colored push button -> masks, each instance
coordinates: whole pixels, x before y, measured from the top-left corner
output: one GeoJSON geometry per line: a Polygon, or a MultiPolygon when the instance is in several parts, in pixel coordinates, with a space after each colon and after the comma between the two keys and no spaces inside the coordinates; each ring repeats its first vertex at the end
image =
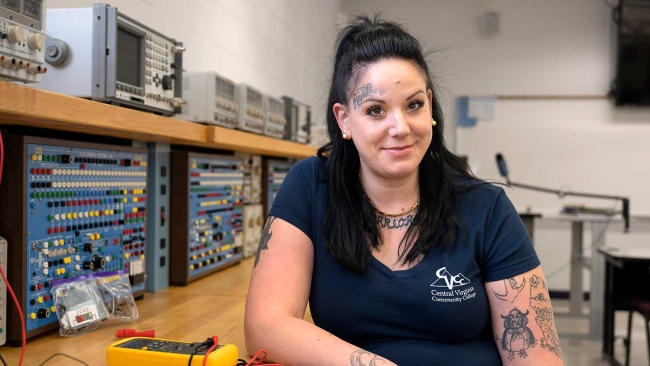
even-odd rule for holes
{"type": "Polygon", "coordinates": [[[192,260],[196,260],[199,258],[195,255],[193,255],[192,258],[192,260]]]}
{"type": "Polygon", "coordinates": [[[40,303],[38,304],[43,303],[43,297],[40,297],[40,295],[37,299],[37,302],[40,303]]]}
{"type": "Polygon", "coordinates": [[[75,219],[79,218],[78,217],[78,215],[76,212],[72,214],[72,217],[75,219]]]}
{"type": "Polygon", "coordinates": [[[38,156],[36,154],[32,154],[34,155],[31,155],[31,159],[32,161],[36,161],[38,160],[38,156]]]}
{"type": "Polygon", "coordinates": [[[110,210],[108,210],[110,215],[113,215],[114,214],[114,210],[112,209],[110,210]]]}
{"type": "Polygon", "coordinates": [[[125,253],[124,255],[125,259],[128,259],[130,257],[129,253],[125,253]]]}
{"type": "Polygon", "coordinates": [[[71,213],[67,213],[66,216],[67,219],[71,219],[72,218],[72,214],[71,213]]]}
{"type": "Polygon", "coordinates": [[[189,266],[190,270],[194,270],[195,268],[195,266],[193,265],[191,265],[189,266]]]}
{"type": "Polygon", "coordinates": [[[53,313],[57,312],[56,311],[56,307],[55,306],[51,306],[50,311],[53,313]]]}
{"type": "Polygon", "coordinates": [[[140,258],[142,260],[146,259],[145,258],[145,255],[141,255],[140,258]]]}
{"type": "Polygon", "coordinates": [[[37,314],[33,312],[29,315],[29,317],[30,319],[35,320],[37,318],[37,314]]]}
{"type": "Polygon", "coordinates": [[[125,195],[129,192],[127,190],[123,190],[121,191],[122,195],[125,195]]]}
{"type": "Polygon", "coordinates": [[[138,212],[138,208],[137,207],[133,207],[133,211],[132,209],[133,213],[137,213],[138,212]]]}
{"type": "Polygon", "coordinates": [[[97,216],[99,216],[99,211],[94,211],[94,215],[97,216]]]}
{"type": "Polygon", "coordinates": [[[123,198],[122,202],[125,203],[129,202],[128,201],[127,198],[123,198]]]}
{"type": "Polygon", "coordinates": [[[89,211],[89,215],[90,217],[94,217],[95,216],[94,211],[89,211]]]}

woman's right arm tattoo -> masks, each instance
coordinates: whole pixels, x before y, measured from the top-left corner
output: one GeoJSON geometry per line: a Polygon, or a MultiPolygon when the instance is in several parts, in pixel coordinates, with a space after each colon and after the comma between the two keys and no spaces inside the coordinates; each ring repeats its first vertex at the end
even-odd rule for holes
{"type": "Polygon", "coordinates": [[[262,249],[263,250],[268,250],[268,242],[273,234],[270,229],[272,224],[276,217],[270,216],[263,230],[262,236],[257,250],[257,253],[254,264],[254,269],[259,262],[262,249]]]}
{"type": "Polygon", "coordinates": [[[371,353],[362,349],[359,349],[352,353],[350,360],[350,366],[378,366],[388,364],[389,361],[377,355],[371,353]]]}

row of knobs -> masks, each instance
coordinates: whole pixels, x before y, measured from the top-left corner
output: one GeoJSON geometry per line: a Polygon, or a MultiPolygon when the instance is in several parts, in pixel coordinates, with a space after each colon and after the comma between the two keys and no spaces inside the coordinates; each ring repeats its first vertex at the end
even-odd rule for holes
{"type": "Polygon", "coordinates": [[[283,125],[286,125],[286,118],[281,116],[271,114],[268,119],[272,122],[283,125]]]}
{"type": "MultiPolygon", "coordinates": [[[[18,43],[23,42],[25,38],[24,33],[24,29],[19,26],[10,26],[7,30],[7,37],[10,43],[18,43]]],[[[37,33],[30,33],[28,39],[28,45],[30,49],[35,50],[40,50],[44,48],[45,38],[43,34],[37,33]]]]}
{"type": "Polygon", "coordinates": [[[254,117],[264,118],[264,112],[262,109],[254,107],[248,107],[247,110],[247,114],[248,114],[254,117]]]}

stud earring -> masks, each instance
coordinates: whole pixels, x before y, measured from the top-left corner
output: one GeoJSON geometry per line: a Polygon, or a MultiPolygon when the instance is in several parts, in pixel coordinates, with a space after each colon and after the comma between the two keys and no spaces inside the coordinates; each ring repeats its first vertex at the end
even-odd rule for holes
{"type": "Polygon", "coordinates": [[[342,138],[346,140],[350,138],[350,136],[345,132],[343,132],[342,137],[344,137],[342,138]]]}
{"type": "Polygon", "coordinates": [[[436,126],[437,124],[437,123],[432,117],[432,126],[436,126]]]}

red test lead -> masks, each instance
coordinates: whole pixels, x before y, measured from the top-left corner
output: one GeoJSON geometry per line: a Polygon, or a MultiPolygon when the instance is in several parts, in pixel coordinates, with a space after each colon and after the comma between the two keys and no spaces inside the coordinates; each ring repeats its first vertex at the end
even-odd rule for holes
{"type": "Polygon", "coordinates": [[[138,337],[155,338],[155,330],[149,330],[138,332],[134,329],[124,329],[120,330],[117,330],[115,337],[119,338],[138,337]]]}

